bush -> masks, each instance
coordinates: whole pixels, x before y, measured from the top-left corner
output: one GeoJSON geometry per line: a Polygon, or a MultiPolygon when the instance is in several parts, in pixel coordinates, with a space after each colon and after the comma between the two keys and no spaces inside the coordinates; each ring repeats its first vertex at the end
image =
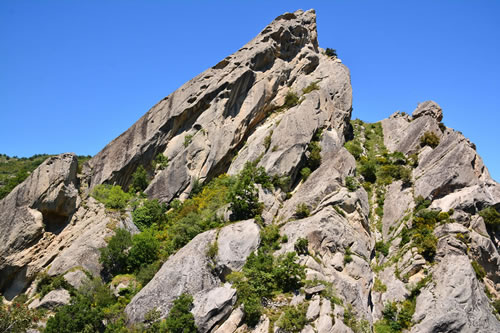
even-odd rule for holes
{"type": "Polygon", "coordinates": [[[420,143],[422,147],[427,146],[425,145],[432,147],[430,148],[435,148],[439,145],[440,141],[439,137],[437,135],[430,131],[428,131],[424,133],[424,134],[420,139],[420,143]]]}
{"type": "Polygon", "coordinates": [[[319,141],[311,141],[308,146],[309,155],[308,157],[307,164],[309,168],[313,171],[317,169],[320,166],[321,162],[321,156],[320,151],[321,153],[321,147],[319,143],[319,141]]]}
{"type": "Polygon", "coordinates": [[[0,295],[0,332],[6,332],[19,333],[26,332],[28,329],[33,327],[33,322],[39,320],[39,319],[35,310],[29,309],[27,305],[19,302],[15,302],[11,305],[7,305],[3,303],[3,299],[0,295]]]}
{"type": "Polygon", "coordinates": [[[274,278],[277,283],[278,287],[284,292],[292,291],[300,288],[301,284],[301,280],[305,278],[305,268],[296,262],[297,256],[295,252],[290,252],[284,255],[283,255],[278,258],[278,263],[275,267],[273,271],[274,278]]]}
{"type": "Polygon", "coordinates": [[[471,264],[475,272],[478,279],[481,280],[485,278],[486,276],[486,272],[484,268],[477,262],[476,261],[472,261],[471,264]]]}
{"type": "Polygon", "coordinates": [[[154,262],[158,259],[158,254],[160,245],[158,240],[154,236],[152,231],[148,230],[137,234],[132,237],[132,245],[128,251],[127,256],[127,272],[136,272],[143,266],[148,265],[154,262]]]}
{"type": "Polygon", "coordinates": [[[381,292],[382,293],[387,291],[387,286],[381,282],[378,278],[375,278],[375,281],[373,286],[373,290],[377,292],[381,292]]]}
{"type": "Polygon", "coordinates": [[[273,130],[271,130],[268,135],[264,138],[264,144],[263,142],[265,149],[266,152],[269,148],[271,144],[272,134],[273,134],[273,130]]]}
{"type": "Polygon", "coordinates": [[[149,184],[148,176],[144,166],[140,165],[139,165],[136,170],[132,175],[132,181],[130,186],[131,188],[131,192],[136,192],[141,191],[141,192],[145,190],[149,184]]]}
{"type": "Polygon", "coordinates": [[[365,181],[372,183],[376,183],[375,182],[377,178],[376,172],[377,174],[377,165],[375,160],[373,159],[362,159],[361,162],[359,169],[360,174],[364,177],[365,181]]]}
{"type": "Polygon", "coordinates": [[[344,265],[348,264],[348,263],[352,262],[353,258],[352,257],[352,253],[350,247],[348,247],[345,249],[344,258],[344,265]]]}
{"type": "Polygon", "coordinates": [[[345,184],[347,188],[350,192],[353,192],[357,190],[359,186],[359,184],[355,178],[350,176],[347,176],[345,179],[345,184]]]}
{"type": "Polygon", "coordinates": [[[184,147],[188,147],[189,145],[192,141],[193,135],[189,134],[184,137],[184,144],[183,142],[184,147]]]}
{"type": "Polygon", "coordinates": [[[164,153],[159,153],[156,157],[154,161],[153,160],[153,165],[154,169],[158,169],[161,170],[166,169],[166,168],[168,165],[168,157],[163,154],[164,153]]]}
{"type": "Polygon", "coordinates": [[[104,273],[113,276],[121,273],[125,273],[127,268],[127,260],[128,256],[126,252],[132,244],[132,238],[131,233],[124,229],[117,229],[114,236],[112,236],[108,243],[106,247],[100,249],[100,257],[99,262],[103,265],[104,273]]]}
{"type": "Polygon", "coordinates": [[[95,187],[92,192],[92,197],[104,204],[106,208],[115,209],[123,209],[127,206],[130,199],[130,195],[122,190],[121,186],[117,185],[112,186],[105,184],[100,184],[95,187]]]}
{"type": "Polygon", "coordinates": [[[259,183],[264,187],[272,187],[271,178],[267,175],[262,167],[257,168],[253,163],[247,162],[243,170],[238,175],[236,183],[231,189],[229,194],[230,208],[232,212],[231,220],[242,220],[252,218],[261,213],[263,206],[258,200],[258,191],[255,184],[259,183]]]}
{"type": "Polygon", "coordinates": [[[294,245],[294,249],[298,255],[304,255],[308,254],[308,240],[305,238],[298,238],[294,245]]]}
{"type": "Polygon", "coordinates": [[[166,327],[168,332],[175,333],[191,333],[189,332],[197,333],[197,327],[196,327],[193,314],[190,312],[193,305],[193,297],[187,294],[183,293],[175,300],[168,316],[165,321],[166,327]]]}
{"type": "Polygon", "coordinates": [[[285,101],[282,107],[282,108],[287,109],[289,109],[299,104],[300,103],[300,99],[296,92],[289,90],[286,95],[285,97],[285,101]]]}
{"type": "Polygon", "coordinates": [[[303,181],[308,180],[306,179],[310,176],[311,172],[311,169],[307,167],[305,167],[301,169],[300,173],[303,180],[303,181]]]}
{"type": "Polygon", "coordinates": [[[142,231],[149,227],[155,223],[159,226],[165,225],[166,221],[166,216],[165,214],[167,209],[166,204],[160,203],[157,199],[151,200],[144,199],[141,206],[140,206],[135,209],[132,214],[133,220],[135,225],[142,231]]]}
{"type": "Polygon", "coordinates": [[[283,314],[279,321],[278,320],[277,326],[286,332],[293,332],[291,333],[299,332],[303,329],[308,322],[306,317],[307,307],[304,303],[297,306],[288,306],[284,308],[283,314]]]}
{"type": "Polygon", "coordinates": [[[378,241],[377,243],[376,241],[375,247],[376,251],[378,251],[382,253],[383,255],[387,257],[389,253],[390,245],[390,243],[385,243],[382,241],[378,241]]]}
{"type": "Polygon", "coordinates": [[[363,149],[358,141],[353,140],[345,143],[344,147],[354,156],[356,160],[359,160],[363,151],[363,149]]]}
{"type": "Polygon", "coordinates": [[[330,48],[326,48],[325,52],[325,56],[326,55],[330,57],[335,57],[335,58],[337,57],[337,53],[335,49],[330,48]]]}
{"type": "Polygon", "coordinates": [[[317,81],[310,83],[306,88],[303,88],[302,90],[303,94],[307,94],[315,90],[319,90],[320,88],[317,81]]]}
{"type": "Polygon", "coordinates": [[[494,207],[490,206],[490,207],[485,208],[479,212],[479,214],[484,220],[486,224],[492,226],[496,227],[500,226],[500,214],[494,207]]]}
{"type": "Polygon", "coordinates": [[[304,203],[301,203],[297,205],[295,212],[295,216],[299,219],[308,217],[310,214],[310,210],[308,206],[304,203]]]}

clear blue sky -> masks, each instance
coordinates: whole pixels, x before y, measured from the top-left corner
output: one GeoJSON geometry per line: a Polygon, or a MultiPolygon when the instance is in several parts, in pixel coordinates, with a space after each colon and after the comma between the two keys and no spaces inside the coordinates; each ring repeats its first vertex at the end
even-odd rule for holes
{"type": "Polygon", "coordinates": [[[351,69],[354,100],[354,117],[367,121],[379,121],[397,110],[412,112],[418,103],[432,98],[442,106],[446,125],[461,131],[474,142],[494,178],[500,180],[500,14],[500,1],[435,1],[157,1],[41,1],[1,0],[0,5],[0,154],[27,156],[37,153],[52,153],[71,152],[93,155],[130,126],[153,105],[188,80],[237,50],[256,35],[273,19],[284,12],[316,8],[320,46],[335,48],[343,62],[351,69]]]}

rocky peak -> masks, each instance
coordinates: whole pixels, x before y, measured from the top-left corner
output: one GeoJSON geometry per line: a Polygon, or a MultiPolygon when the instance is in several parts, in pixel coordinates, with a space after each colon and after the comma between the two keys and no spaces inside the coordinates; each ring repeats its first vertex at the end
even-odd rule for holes
{"type": "Polygon", "coordinates": [[[417,108],[413,111],[412,115],[413,119],[415,119],[424,116],[429,116],[435,119],[439,122],[443,119],[443,115],[441,107],[435,102],[429,100],[418,104],[417,108]]]}

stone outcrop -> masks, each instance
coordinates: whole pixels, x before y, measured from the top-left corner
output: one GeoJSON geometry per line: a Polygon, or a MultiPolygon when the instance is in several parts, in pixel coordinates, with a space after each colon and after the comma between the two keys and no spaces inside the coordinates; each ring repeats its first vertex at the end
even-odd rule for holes
{"type": "Polygon", "coordinates": [[[109,144],[87,163],[84,169],[91,188],[103,182],[114,183],[127,187],[130,182],[131,175],[139,165],[143,165],[152,172],[150,163],[160,152],[169,158],[169,167],[157,173],[146,191],[149,196],[168,202],[176,197],[185,197],[190,190],[193,178],[204,180],[226,170],[239,149],[238,156],[230,168],[230,173],[239,170],[244,163],[255,159],[263,150],[262,142],[272,129],[271,148],[259,162],[272,174],[290,173],[296,175],[311,137],[320,128],[329,127],[339,132],[338,138],[341,143],[350,116],[352,95],[349,72],[340,62],[322,54],[318,46],[315,13],[311,10],[306,12],[299,11],[278,17],[257,36],[241,49],[191,80],[156,105],[128,130],[109,144]],[[283,104],[289,91],[297,93],[302,101],[285,112],[272,112],[283,104]],[[316,81],[320,89],[303,95],[302,89],[316,81]],[[266,125],[257,127],[264,121],[266,125]]]}

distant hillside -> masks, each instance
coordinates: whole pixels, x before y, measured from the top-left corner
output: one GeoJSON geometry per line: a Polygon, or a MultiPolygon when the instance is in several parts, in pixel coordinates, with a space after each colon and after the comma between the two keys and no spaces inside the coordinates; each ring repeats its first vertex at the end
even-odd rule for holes
{"type": "MultiPolygon", "coordinates": [[[[9,156],[5,154],[0,154],[0,199],[1,199],[8,195],[12,190],[14,188],[28,177],[30,173],[48,158],[55,155],[43,154],[36,154],[30,157],[25,157],[9,156]]],[[[87,156],[77,156],[79,165],[81,165],[92,157],[89,155],[87,156]]]]}

